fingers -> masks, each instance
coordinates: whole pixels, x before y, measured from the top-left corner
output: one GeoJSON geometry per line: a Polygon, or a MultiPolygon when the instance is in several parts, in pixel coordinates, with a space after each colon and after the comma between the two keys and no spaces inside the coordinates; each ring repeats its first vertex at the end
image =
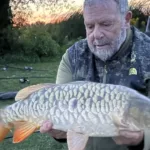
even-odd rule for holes
{"type": "Polygon", "coordinates": [[[120,131],[119,134],[121,136],[115,137],[112,139],[114,140],[116,144],[121,145],[137,145],[142,141],[144,136],[144,132],[142,131],[135,132],[127,131],[120,131]]]}
{"type": "Polygon", "coordinates": [[[61,131],[57,130],[51,130],[49,133],[51,136],[56,138],[57,139],[64,139],[68,136],[66,136],[66,132],[61,131]]]}
{"type": "Polygon", "coordinates": [[[119,136],[120,137],[114,137],[113,140],[114,140],[116,144],[121,145],[131,145],[131,141],[128,141],[130,140],[123,137],[119,136]]]}
{"type": "Polygon", "coordinates": [[[42,125],[40,129],[40,132],[43,133],[47,133],[51,136],[57,139],[61,139],[64,138],[62,139],[66,138],[66,132],[64,132],[57,130],[52,129],[52,125],[53,126],[51,122],[49,121],[45,121],[42,125]]]}
{"type": "Polygon", "coordinates": [[[50,131],[51,129],[52,131],[52,123],[48,121],[45,121],[42,125],[40,129],[41,134],[42,133],[46,133],[50,131]]]}
{"type": "Polygon", "coordinates": [[[126,138],[132,138],[136,140],[138,140],[143,134],[143,132],[141,131],[135,131],[137,132],[129,131],[121,131],[119,132],[120,136],[122,136],[126,138]]]}

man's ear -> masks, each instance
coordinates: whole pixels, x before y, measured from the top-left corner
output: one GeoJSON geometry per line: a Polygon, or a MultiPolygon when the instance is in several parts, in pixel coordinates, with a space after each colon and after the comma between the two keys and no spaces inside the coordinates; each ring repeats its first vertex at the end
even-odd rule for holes
{"type": "Polygon", "coordinates": [[[130,11],[128,11],[125,17],[125,23],[126,27],[129,27],[130,25],[130,21],[132,18],[132,12],[130,11]]]}

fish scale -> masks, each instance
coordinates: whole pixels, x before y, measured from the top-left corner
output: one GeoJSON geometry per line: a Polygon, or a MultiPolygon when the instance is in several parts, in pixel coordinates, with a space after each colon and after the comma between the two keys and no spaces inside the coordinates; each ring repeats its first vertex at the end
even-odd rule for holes
{"type": "MultiPolygon", "coordinates": [[[[36,128],[42,125],[42,122],[49,120],[53,123],[53,128],[58,130],[67,131],[71,130],[75,132],[81,131],[80,133],[90,136],[98,136],[103,137],[114,136],[118,135],[116,123],[119,123],[119,120],[125,120],[126,123],[129,124],[129,128],[134,130],[141,129],[150,127],[150,121],[148,121],[150,114],[149,107],[150,109],[150,100],[145,96],[129,88],[119,85],[106,84],[91,82],[83,81],[77,82],[68,83],[62,84],[46,84],[45,86],[41,85],[41,89],[39,85],[36,90],[36,86],[32,87],[32,92],[28,95],[28,91],[30,91],[30,87],[26,89],[24,89],[18,94],[18,101],[11,105],[6,107],[0,111],[0,123],[3,122],[7,125],[10,123],[22,121],[26,122],[29,124],[33,123],[36,128]],[[19,95],[20,94],[22,99],[19,99],[19,95]],[[148,109],[141,109],[146,108],[148,109]]],[[[25,135],[27,134],[23,134],[22,137],[25,135]]]]}

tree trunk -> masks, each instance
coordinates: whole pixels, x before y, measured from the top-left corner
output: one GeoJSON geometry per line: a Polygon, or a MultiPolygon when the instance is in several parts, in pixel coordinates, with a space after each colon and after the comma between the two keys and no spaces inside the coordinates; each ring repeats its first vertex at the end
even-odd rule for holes
{"type": "Polygon", "coordinates": [[[10,9],[9,4],[10,0],[0,0],[0,30],[6,27],[11,24],[11,7],[10,9]]]}

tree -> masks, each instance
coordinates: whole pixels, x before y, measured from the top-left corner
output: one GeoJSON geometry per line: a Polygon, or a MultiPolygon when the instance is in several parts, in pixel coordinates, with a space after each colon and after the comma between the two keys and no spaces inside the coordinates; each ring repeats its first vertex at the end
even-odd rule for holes
{"type": "Polygon", "coordinates": [[[142,12],[137,9],[133,9],[131,8],[133,14],[132,18],[135,18],[133,19],[138,20],[136,23],[136,27],[140,29],[142,28],[142,23],[143,21],[146,25],[147,20],[147,16],[145,16],[142,12]]]}
{"type": "MultiPolygon", "coordinates": [[[[59,3],[62,1],[58,0],[0,0],[0,29],[4,28],[11,24],[12,22],[12,15],[13,17],[17,14],[19,14],[20,10],[23,11],[25,11],[29,13],[25,15],[29,15],[31,14],[30,9],[31,8],[30,5],[31,3],[36,4],[34,5],[38,8],[37,9],[42,6],[43,7],[45,7],[45,10],[49,10],[49,6],[56,6],[58,3],[58,7],[56,8],[60,7],[60,9],[64,7],[70,7],[70,4],[74,2],[74,0],[69,0],[71,1],[65,0],[63,0],[63,3],[59,3]]],[[[49,11],[54,12],[54,10],[52,9],[49,11]]],[[[72,9],[71,7],[70,9],[72,9]]]]}
{"type": "Polygon", "coordinates": [[[0,0],[0,29],[2,29],[6,27],[11,24],[12,15],[11,14],[11,9],[9,5],[9,0],[0,0]]]}
{"type": "Polygon", "coordinates": [[[129,3],[132,8],[135,8],[140,10],[144,15],[149,16],[148,19],[147,23],[146,32],[150,32],[150,1],[148,0],[131,0],[130,3],[129,3]]]}

